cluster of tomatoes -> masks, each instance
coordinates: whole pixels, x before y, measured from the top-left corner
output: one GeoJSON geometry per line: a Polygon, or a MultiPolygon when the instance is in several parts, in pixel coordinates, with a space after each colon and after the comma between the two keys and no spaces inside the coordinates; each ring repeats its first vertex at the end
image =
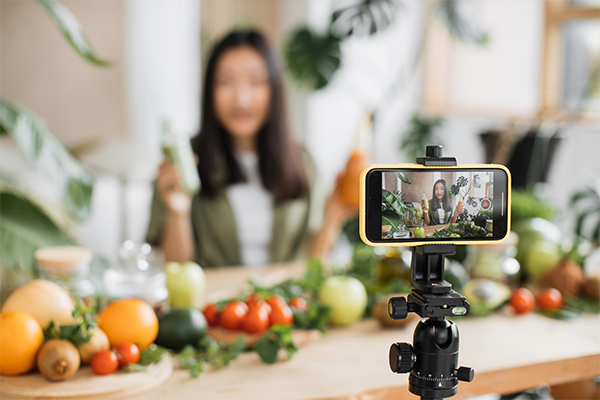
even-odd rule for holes
{"type": "Polygon", "coordinates": [[[90,365],[93,372],[98,375],[105,375],[113,373],[119,368],[131,364],[138,364],[140,357],[140,353],[139,349],[135,344],[126,342],[118,345],[111,349],[104,349],[95,353],[91,360],[90,365]]]}
{"type": "Polygon", "coordinates": [[[210,327],[220,326],[229,330],[242,330],[249,334],[259,334],[264,332],[274,325],[289,325],[293,324],[293,314],[292,307],[306,312],[307,306],[307,302],[303,298],[297,297],[291,299],[287,303],[282,297],[275,295],[269,296],[266,300],[256,293],[252,293],[247,297],[245,301],[237,300],[232,300],[220,308],[217,304],[211,303],[205,306],[203,313],[210,327]]]}
{"type": "Polygon", "coordinates": [[[535,307],[537,302],[538,308],[543,311],[554,311],[560,309],[563,304],[563,298],[561,292],[554,288],[545,289],[539,292],[536,298],[531,291],[526,288],[521,288],[514,291],[509,301],[510,306],[512,307],[517,314],[524,314],[532,311],[535,307]]]}

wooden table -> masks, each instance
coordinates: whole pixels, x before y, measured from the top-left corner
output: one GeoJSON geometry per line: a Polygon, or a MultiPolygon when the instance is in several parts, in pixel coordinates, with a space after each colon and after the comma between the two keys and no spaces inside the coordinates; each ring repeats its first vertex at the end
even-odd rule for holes
{"type": "MultiPolygon", "coordinates": [[[[332,328],[323,337],[302,347],[291,360],[269,365],[263,364],[255,353],[245,353],[223,370],[205,372],[197,379],[190,378],[183,370],[176,370],[165,384],[152,392],[134,399],[195,399],[238,400],[267,399],[288,400],[311,399],[333,400],[368,399],[388,400],[417,399],[407,390],[407,375],[391,374],[388,364],[388,351],[391,344],[399,341],[412,342],[414,324],[403,329],[382,329],[376,320],[368,319],[347,328],[332,328]]],[[[467,317],[455,319],[460,331],[460,364],[475,368],[475,380],[471,383],[460,382],[457,399],[489,393],[511,393],[547,383],[553,385],[591,378],[600,374],[600,315],[590,315],[568,322],[555,320],[535,314],[516,317],[503,312],[484,318],[467,317]]],[[[207,270],[209,299],[222,298],[236,293],[248,277],[254,275],[262,277],[266,283],[273,283],[288,276],[300,276],[303,269],[301,264],[256,269],[242,268],[207,270]]]]}

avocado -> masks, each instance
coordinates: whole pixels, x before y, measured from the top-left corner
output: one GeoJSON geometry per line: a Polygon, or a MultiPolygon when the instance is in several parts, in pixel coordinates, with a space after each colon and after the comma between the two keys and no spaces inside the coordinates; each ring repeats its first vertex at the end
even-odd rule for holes
{"type": "Polygon", "coordinates": [[[487,279],[475,279],[470,281],[463,287],[461,292],[470,304],[470,314],[476,316],[484,316],[499,308],[507,302],[511,295],[511,290],[505,284],[487,279]]]}
{"type": "Polygon", "coordinates": [[[207,328],[207,323],[203,314],[200,310],[193,308],[178,308],[168,312],[159,317],[159,331],[155,343],[159,345],[175,351],[179,351],[188,344],[196,345],[199,340],[206,334],[207,328]]]}

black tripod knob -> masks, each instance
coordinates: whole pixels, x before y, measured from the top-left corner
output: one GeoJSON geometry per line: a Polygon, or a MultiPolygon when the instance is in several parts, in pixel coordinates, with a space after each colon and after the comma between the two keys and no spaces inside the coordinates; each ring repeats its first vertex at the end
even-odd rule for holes
{"type": "Polygon", "coordinates": [[[395,320],[404,319],[406,318],[409,311],[406,298],[402,297],[391,297],[388,303],[388,311],[391,318],[395,320]]]}
{"type": "Polygon", "coordinates": [[[390,347],[389,358],[390,367],[393,373],[406,373],[410,372],[413,368],[416,358],[412,345],[408,343],[400,342],[399,343],[395,343],[390,347]]]}
{"type": "Polygon", "coordinates": [[[463,367],[461,366],[457,371],[457,376],[458,380],[466,382],[472,382],[474,378],[474,369],[470,367],[463,367]]]}

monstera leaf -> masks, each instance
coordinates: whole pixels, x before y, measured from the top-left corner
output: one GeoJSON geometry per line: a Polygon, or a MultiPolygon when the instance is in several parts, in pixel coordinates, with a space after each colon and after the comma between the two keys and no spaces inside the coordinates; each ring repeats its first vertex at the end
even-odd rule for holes
{"type": "Polygon", "coordinates": [[[43,120],[32,112],[0,97],[0,129],[2,133],[8,133],[24,156],[30,161],[41,174],[58,188],[62,194],[62,202],[67,212],[77,221],[83,221],[90,213],[92,190],[94,181],[93,176],[82,167],[62,146],[49,132],[43,120]]]}
{"type": "Polygon", "coordinates": [[[316,90],[320,89],[327,85],[332,76],[340,66],[340,40],[329,34],[321,35],[307,28],[299,28],[292,36],[285,50],[285,56],[288,68],[292,77],[299,82],[303,83],[316,90]]]}
{"type": "Polygon", "coordinates": [[[34,2],[44,9],[57,27],[74,49],[86,60],[98,66],[108,66],[110,63],[99,58],[93,52],[89,43],[84,34],[82,26],[75,16],[65,6],[54,0],[34,0],[34,2]]]}
{"type": "Polygon", "coordinates": [[[399,0],[364,0],[355,4],[339,9],[333,13],[331,19],[331,30],[335,36],[341,39],[354,35],[372,35],[386,28],[391,25],[402,5],[399,0]]]}
{"type": "Polygon", "coordinates": [[[61,228],[55,224],[41,208],[29,199],[16,194],[2,191],[0,195],[0,238],[0,265],[12,270],[23,269],[33,275],[35,268],[34,251],[41,247],[73,244],[73,240],[65,234],[61,228]]]}
{"type": "Polygon", "coordinates": [[[477,18],[477,12],[476,7],[480,6],[477,2],[466,0],[440,0],[434,13],[446,26],[449,32],[452,37],[464,42],[477,44],[481,45],[486,44],[489,40],[489,36],[478,22],[482,19],[477,18]]]}

